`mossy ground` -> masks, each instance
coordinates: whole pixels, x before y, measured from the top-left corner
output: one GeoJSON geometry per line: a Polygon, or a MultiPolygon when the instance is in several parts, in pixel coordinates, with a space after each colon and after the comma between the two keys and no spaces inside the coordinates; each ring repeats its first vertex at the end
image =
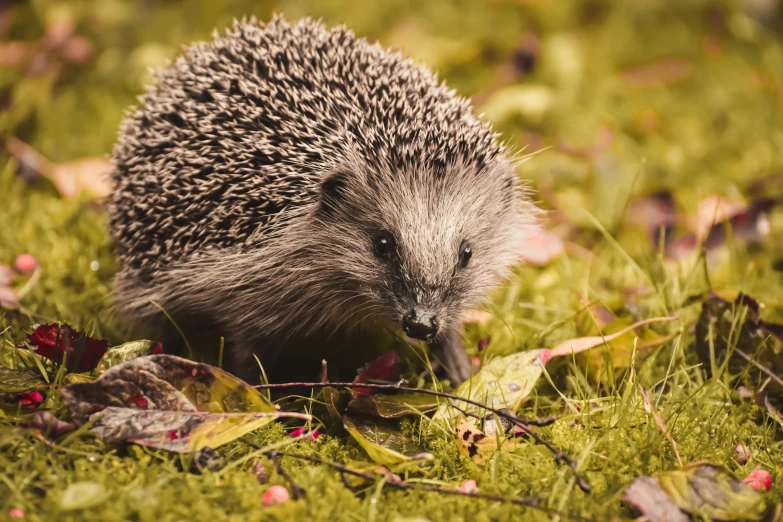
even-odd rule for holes
{"type": "MultiPolygon", "coordinates": [[[[83,64],[59,63],[33,76],[23,64],[0,69],[0,133],[23,140],[55,163],[109,154],[122,113],[150,78],[147,67],[161,65],[185,43],[204,38],[236,17],[284,12],[290,18],[308,15],[350,25],[359,33],[398,47],[432,65],[460,93],[475,96],[513,149],[542,150],[519,167],[520,175],[532,181],[544,206],[551,210],[551,225],[591,251],[573,250],[544,268],[523,267],[493,298],[488,323],[467,328],[466,344],[471,350],[479,339],[491,334],[490,354],[506,354],[525,348],[548,347],[586,332],[584,302],[596,302],[623,317],[677,316],[685,334],[633,359],[634,372],[604,364],[605,348],[591,356],[548,366],[551,383],[544,379],[522,413],[529,415],[557,415],[560,420],[540,433],[575,458],[595,491],[588,496],[576,488],[572,474],[541,446],[527,444],[480,467],[461,457],[449,436],[424,426],[410,429],[435,456],[435,467],[421,479],[454,485],[473,477],[482,491],[518,496],[540,495],[542,505],[600,520],[634,515],[621,501],[623,490],[637,476],[678,468],[672,447],[645,412],[635,384],[653,390],[653,401],[675,438],[683,462],[705,460],[728,467],[739,478],[759,464],[773,475],[773,487],[763,495],[770,505],[783,500],[781,426],[734,390],[745,381],[718,369],[709,374],[690,348],[700,300],[688,299],[711,288],[746,292],[767,305],[762,314],[771,321],[783,319],[782,214],[771,214],[772,234],[756,249],[731,238],[715,260],[671,263],[623,218],[629,199],[656,190],[671,190],[682,213],[695,214],[699,201],[710,195],[747,199],[750,182],[783,169],[783,52],[780,42],[780,11],[774,2],[706,2],[512,1],[306,0],[263,3],[227,0],[122,2],[118,0],[32,1],[10,7],[6,40],[38,41],[48,24],[66,15],[95,46],[95,55],[83,64]],[[592,154],[570,154],[564,144],[585,148],[600,141],[601,132],[611,134],[611,144],[592,154]],[[629,68],[659,64],[644,85],[627,78],[629,68]],[[754,458],[742,467],[733,456],[737,444],[748,445],[754,458]],[[537,34],[538,44],[513,59],[525,34],[537,34]],[[604,370],[597,385],[594,372],[604,370]]],[[[347,489],[331,469],[284,458],[283,465],[307,492],[307,499],[268,509],[258,502],[265,488],[245,465],[256,451],[241,441],[220,448],[230,465],[219,472],[188,473],[185,457],[135,446],[109,446],[80,431],[50,447],[19,430],[12,421],[0,420],[0,520],[19,507],[28,520],[382,520],[418,516],[436,520],[548,519],[547,515],[509,505],[434,494],[397,491],[379,484],[357,494],[347,489]],[[102,485],[92,507],[65,511],[59,502],[67,486],[83,480],[102,485]]],[[[45,179],[30,186],[17,175],[15,161],[0,151],[0,263],[10,264],[16,254],[28,251],[40,261],[42,275],[23,297],[21,310],[0,316],[4,363],[12,363],[12,347],[33,322],[61,320],[120,343],[122,327],[107,314],[114,265],[103,210],[87,197],[63,199],[45,179]]],[[[338,432],[311,442],[296,442],[297,450],[336,460],[366,460],[361,448],[338,432]]],[[[278,424],[249,437],[257,446],[292,442],[278,424]]],[[[780,180],[763,188],[769,196],[783,193],[780,180]]],[[[272,484],[286,483],[270,471],[272,484]]]]}

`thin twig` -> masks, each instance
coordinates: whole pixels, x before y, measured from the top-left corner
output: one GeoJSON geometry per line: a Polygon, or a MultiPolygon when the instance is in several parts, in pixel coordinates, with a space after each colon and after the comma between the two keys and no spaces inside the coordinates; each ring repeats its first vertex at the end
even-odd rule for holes
{"type": "Polygon", "coordinates": [[[353,383],[344,382],[338,383],[300,382],[272,384],[265,384],[254,387],[258,389],[313,388],[322,388],[329,387],[353,389],[357,387],[395,392],[402,391],[420,393],[441,397],[470,404],[507,419],[514,424],[526,430],[530,437],[547,448],[555,457],[556,461],[563,461],[572,469],[580,489],[586,493],[591,492],[591,487],[579,473],[577,462],[549,442],[541,438],[537,433],[526,429],[530,426],[546,426],[551,424],[556,420],[552,417],[539,420],[522,419],[505,411],[488,406],[483,403],[448,393],[432,390],[402,387],[406,380],[400,380],[399,382],[392,384],[353,383]]]}
{"type": "MultiPolygon", "coordinates": [[[[541,511],[551,515],[556,515],[579,521],[591,521],[576,514],[563,513],[547,507],[538,505],[538,498],[519,498],[476,492],[470,493],[454,488],[447,488],[432,484],[420,483],[411,483],[400,480],[388,480],[385,485],[403,490],[421,490],[443,494],[467,497],[475,499],[509,503],[541,511]]],[[[314,456],[291,453],[284,453],[285,456],[332,467],[340,473],[341,477],[347,474],[364,479],[365,484],[375,482],[378,478],[375,474],[352,469],[340,463],[314,456]]]]}
{"type": "Polygon", "coordinates": [[[773,372],[769,369],[756,361],[750,356],[738,348],[735,348],[735,352],[745,359],[779,385],[783,387],[783,380],[773,372]]]}
{"type": "MultiPolygon", "coordinates": [[[[289,484],[293,492],[294,499],[299,499],[305,495],[305,490],[302,488],[286,473],[278,459],[278,453],[276,450],[272,450],[265,453],[265,454],[273,463],[278,472],[289,484]]],[[[260,449],[253,444],[250,444],[256,448],[254,449],[260,449]]]]}

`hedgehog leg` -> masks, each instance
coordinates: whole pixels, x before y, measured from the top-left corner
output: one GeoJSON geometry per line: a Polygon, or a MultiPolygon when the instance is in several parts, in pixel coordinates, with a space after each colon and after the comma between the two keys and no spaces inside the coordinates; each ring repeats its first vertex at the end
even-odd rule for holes
{"type": "Polygon", "coordinates": [[[260,384],[262,377],[262,368],[267,377],[280,355],[279,343],[269,338],[254,339],[230,342],[231,356],[227,370],[231,373],[250,384],[260,384]]]}
{"type": "Polygon", "coordinates": [[[450,329],[432,343],[436,355],[442,360],[448,378],[454,386],[459,385],[471,376],[471,365],[463,346],[459,330],[455,329],[450,329]]]}

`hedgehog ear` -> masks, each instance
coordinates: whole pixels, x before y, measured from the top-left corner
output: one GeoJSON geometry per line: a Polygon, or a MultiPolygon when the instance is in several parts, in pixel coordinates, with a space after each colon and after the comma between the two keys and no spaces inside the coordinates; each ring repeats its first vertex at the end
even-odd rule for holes
{"type": "Polygon", "coordinates": [[[320,189],[321,193],[321,210],[328,213],[336,208],[344,198],[347,191],[348,176],[346,172],[342,171],[337,171],[330,174],[322,181],[320,189]]]}

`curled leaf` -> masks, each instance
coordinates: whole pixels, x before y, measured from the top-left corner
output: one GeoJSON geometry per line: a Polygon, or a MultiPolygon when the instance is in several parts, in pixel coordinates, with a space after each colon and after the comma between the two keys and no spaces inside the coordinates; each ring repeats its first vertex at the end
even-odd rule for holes
{"type": "MultiPolygon", "coordinates": [[[[399,355],[393,350],[382,355],[358,371],[357,377],[353,381],[354,384],[361,383],[366,383],[374,380],[389,381],[398,381],[400,377],[400,362],[399,355]]],[[[367,395],[371,395],[375,391],[369,388],[357,387],[353,391],[356,396],[367,395]]]]}
{"type": "Polygon", "coordinates": [[[93,370],[109,348],[107,339],[95,339],[85,335],[66,324],[60,325],[54,323],[42,325],[35,325],[32,332],[27,335],[29,342],[33,347],[33,351],[39,355],[59,364],[65,359],[66,368],[73,372],[81,372],[93,370]]]}
{"type": "Polygon", "coordinates": [[[344,427],[366,452],[371,459],[378,464],[388,466],[411,461],[427,454],[416,444],[405,437],[394,424],[385,421],[360,417],[351,417],[347,415],[343,417],[344,427]]]}
{"type": "Polygon", "coordinates": [[[138,341],[133,341],[109,348],[100,360],[97,366],[98,372],[103,372],[112,367],[137,357],[161,353],[161,345],[152,341],[146,340],[140,340],[138,341]]]}

